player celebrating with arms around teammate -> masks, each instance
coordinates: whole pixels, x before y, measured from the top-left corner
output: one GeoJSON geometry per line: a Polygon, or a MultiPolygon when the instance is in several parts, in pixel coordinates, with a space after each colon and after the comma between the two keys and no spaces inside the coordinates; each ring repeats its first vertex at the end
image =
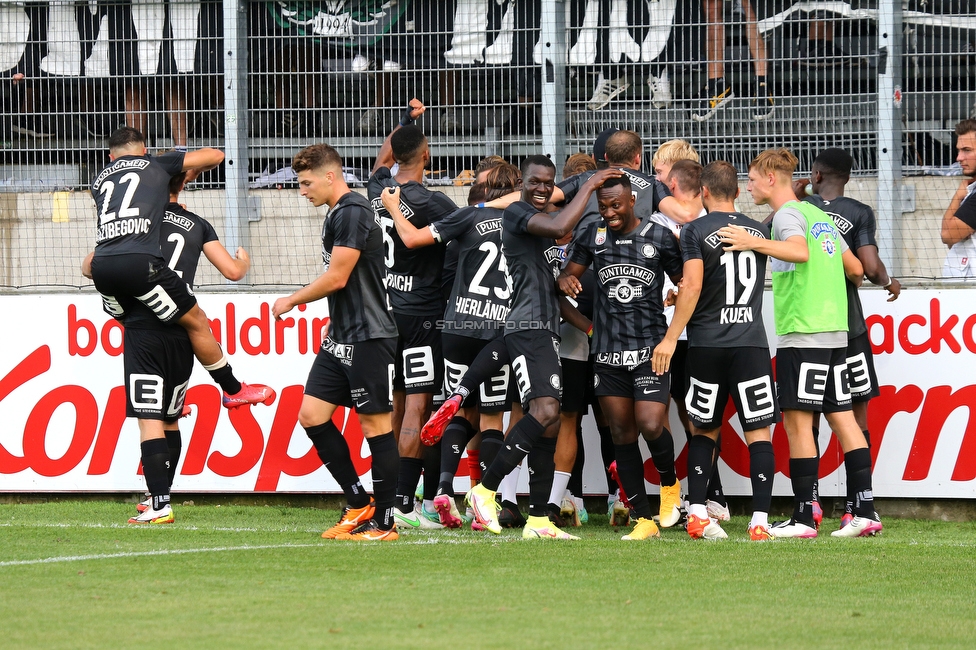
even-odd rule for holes
{"type": "Polygon", "coordinates": [[[686,406],[693,430],[688,453],[688,533],[693,539],[722,539],[728,537],[718,522],[709,518],[706,502],[708,483],[714,469],[716,447],[726,404],[731,393],[750,451],[750,474],[753,490],[753,516],[749,528],[750,538],[759,542],[770,538],[768,519],[775,465],[769,427],[777,421],[779,414],[773,384],[771,363],[762,315],[763,288],[767,255],[750,251],[727,252],[718,235],[720,229],[731,224],[742,227],[757,238],[769,240],[769,228],[735,211],[734,201],[738,194],[736,169],[726,161],[715,161],[706,166],[701,174],[702,201],[709,214],[686,225],[682,230],[683,276],[671,325],[662,342],[654,349],[653,368],[660,374],[668,370],[682,330],[687,326],[688,346],[686,365],[689,373],[686,406]]]}
{"type": "Polygon", "coordinates": [[[853,415],[846,356],[848,311],[845,276],[858,287],[863,280],[863,267],[838,232],[831,218],[813,204],[796,202],[790,179],[798,161],[794,155],[784,149],[762,151],[750,164],[748,188],[756,204],[773,206],[772,230],[773,240],[765,240],[736,225],[725,226],[717,232],[727,251],[753,251],[773,257],[772,270],[775,321],[777,336],[777,376],[778,392],[790,448],[790,475],[796,503],[792,519],[769,529],[773,537],[815,538],[818,534],[813,517],[813,492],[820,465],[813,436],[813,413],[822,411],[844,450],[848,484],[856,495],[853,521],[831,535],[842,537],[872,535],[883,530],[873,506],[870,451],[853,415]]]}
{"type": "Polygon", "coordinates": [[[504,334],[525,415],[513,428],[493,461],[483,474],[483,482],[469,490],[467,498],[479,523],[493,533],[500,533],[495,492],[503,479],[528,455],[530,474],[529,489],[530,515],[523,530],[523,538],[579,539],[558,529],[547,517],[547,505],[554,468],[554,453],[558,428],[562,380],[558,349],[559,314],[560,310],[555,282],[563,255],[555,241],[570,233],[583,215],[590,195],[608,179],[623,175],[619,170],[602,170],[589,178],[573,200],[560,213],[546,213],[554,189],[555,167],[546,156],[534,155],[525,159],[521,167],[523,183],[521,200],[512,204],[505,210],[502,221],[502,243],[512,284],[512,301],[504,334]]]}
{"type": "Polygon", "coordinates": [[[660,523],[663,528],[675,525],[680,517],[681,490],[674,468],[674,443],[670,432],[665,426],[670,385],[668,373],[656,374],[651,367],[651,350],[664,334],[666,327],[661,298],[664,273],[678,283],[681,275],[681,258],[677,240],[668,229],[646,218],[639,221],[634,212],[635,199],[628,175],[606,180],[597,193],[601,220],[592,222],[578,232],[573,241],[568,264],[560,277],[560,289],[572,298],[583,288],[578,279],[589,265],[593,265],[599,281],[592,329],[596,395],[610,426],[621,485],[638,517],[634,530],[624,536],[623,540],[642,540],[659,535],[658,527],[653,520],[644,485],[643,462],[638,444],[638,433],[644,436],[661,479],[660,523]]]}
{"type": "Polygon", "coordinates": [[[398,539],[393,513],[398,473],[399,457],[391,423],[393,369],[397,332],[386,293],[383,235],[368,199],[350,190],[343,178],[341,157],[330,145],[320,144],[305,148],[295,156],[292,166],[298,175],[300,193],[316,207],[327,205],[330,211],[324,220],[321,239],[325,272],[307,286],[274,302],[272,313],[277,320],[294,307],[328,297],[330,321],[327,338],[323,342],[309,372],[298,421],[306,431],[322,461],[344,491],[348,502],[337,524],[324,532],[322,537],[364,541],[398,539]],[[338,405],[355,407],[372,457],[372,475],[375,498],[375,506],[361,484],[344,437],[331,419],[338,405]]]}

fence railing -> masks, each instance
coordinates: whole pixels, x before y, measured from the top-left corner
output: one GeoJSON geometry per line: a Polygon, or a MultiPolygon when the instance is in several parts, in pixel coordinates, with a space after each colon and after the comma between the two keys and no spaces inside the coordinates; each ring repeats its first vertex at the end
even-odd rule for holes
{"type": "MultiPolygon", "coordinates": [[[[248,246],[255,264],[245,284],[305,283],[317,272],[317,238],[321,217],[296,197],[288,161],[302,147],[321,140],[337,146],[353,179],[366,180],[377,149],[411,97],[420,97],[429,108],[421,122],[435,155],[429,180],[464,198],[463,184],[480,158],[494,153],[516,161],[528,153],[547,153],[560,164],[570,153],[591,151],[594,137],[609,126],[634,129],[644,137],[647,169],[656,146],[679,137],[695,146],[703,162],[726,158],[744,174],[750,159],[763,149],[784,146],[798,154],[802,175],[820,150],[838,145],[855,156],[855,174],[848,193],[876,208],[883,258],[896,275],[939,278],[946,249],[938,237],[941,217],[958,182],[952,130],[976,105],[976,3],[971,0],[815,2],[779,0],[456,0],[360,0],[334,1],[148,0],[0,2],[0,96],[4,105],[0,128],[0,285],[7,287],[88,286],[75,269],[92,242],[94,211],[84,190],[106,159],[105,138],[122,123],[144,130],[152,148],[216,146],[227,151],[227,164],[195,183],[184,202],[214,223],[227,246],[248,246]],[[708,99],[724,90],[730,99],[709,116],[708,99]]],[[[760,215],[745,192],[740,209],[760,215]]],[[[198,282],[219,284],[216,274],[203,273],[198,282]]]]}

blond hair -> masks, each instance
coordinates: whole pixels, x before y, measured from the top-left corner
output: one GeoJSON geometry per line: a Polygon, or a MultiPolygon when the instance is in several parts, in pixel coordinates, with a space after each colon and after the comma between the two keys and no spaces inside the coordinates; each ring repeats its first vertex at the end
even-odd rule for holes
{"type": "Polygon", "coordinates": [[[798,163],[798,158],[788,150],[784,148],[766,150],[760,153],[749,165],[750,170],[754,169],[759,173],[763,175],[773,173],[781,178],[791,178],[794,171],[798,163]]]}
{"type": "Polygon", "coordinates": [[[681,139],[674,139],[665,142],[657,148],[652,159],[652,167],[656,167],[660,164],[671,165],[680,160],[689,160],[695,162],[700,162],[700,156],[692,145],[686,141],[681,139]]]}

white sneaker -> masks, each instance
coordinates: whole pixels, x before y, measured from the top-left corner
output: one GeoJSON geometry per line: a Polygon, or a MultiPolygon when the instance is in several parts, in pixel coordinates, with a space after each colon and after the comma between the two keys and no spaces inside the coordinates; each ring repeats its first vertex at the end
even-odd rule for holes
{"type": "Polygon", "coordinates": [[[648,84],[650,88],[651,96],[651,103],[654,108],[661,109],[668,108],[671,104],[673,99],[671,93],[669,77],[667,70],[664,70],[659,76],[649,75],[648,84]]]}
{"type": "Polygon", "coordinates": [[[401,70],[401,65],[399,62],[391,60],[384,60],[382,66],[382,70],[385,72],[397,72],[401,70]]]}
{"type": "Polygon", "coordinates": [[[150,508],[136,516],[129,519],[127,523],[134,524],[169,524],[174,523],[175,519],[171,506],[168,504],[157,510],[150,508]]]}
{"type": "Polygon", "coordinates": [[[883,528],[882,523],[871,518],[855,516],[847,525],[840,529],[831,533],[831,537],[856,537],[873,536],[882,532],[883,528]]]}
{"type": "Polygon", "coordinates": [[[713,520],[722,522],[730,520],[731,516],[728,506],[724,506],[712,500],[707,500],[706,505],[708,517],[713,520]]]}
{"type": "Polygon", "coordinates": [[[352,60],[350,66],[351,71],[359,73],[367,71],[373,67],[373,63],[371,59],[362,55],[356,55],[352,60]]]}
{"type": "Polygon", "coordinates": [[[398,531],[411,531],[420,529],[422,526],[421,518],[416,508],[408,513],[401,512],[398,508],[394,508],[394,517],[398,531]]]}
{"type": "Polygon", "coordinates": [[[817,537],[817,529],[791,519],[771,527],[768,531],[773,538],[798,538],[809,539],[817,537]]]}
{"type": "Polygon", "coordinates": [[[587,103],[586,108],[591,111],[597,111],[608,105],[612,100],[628,90],[630,85],[625,76],[610,80],[605,79],[600,73],[593,95],[587,103]]]}

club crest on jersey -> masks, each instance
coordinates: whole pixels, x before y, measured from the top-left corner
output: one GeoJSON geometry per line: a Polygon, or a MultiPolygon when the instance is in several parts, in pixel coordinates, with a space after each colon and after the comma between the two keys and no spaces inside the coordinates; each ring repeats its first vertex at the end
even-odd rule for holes
{"type": "Polygon", "coordinates": [[[552,387],[558,390],[561,388],[561,382],[560,378],[558,374],[552,374],[550,378],[550,382],[552,387]]]}
{"type": "Polygon", "coordinates": [[[819,240],[824,233],[830,237],[837,237],[837,232],[835,228],[831,223],[825,222],[816,222],[811,229],[811,233],[814,238],[819,240]]]}
{"type": "Polygon", "coordinates": [[[827,215],[830,216],[838,230],[843,234],[847,234],[853,227],[853,224],[848,220],[839,214],[831,212],[826,212],[827,215]]]}
{"type": "Polygon", "coordinates": [[[650,244],[644,244],[641,249],[642,254],[646,258],[653,258],[656,254],[656,250],[654,246],[650,244]]]}
{"type": "Polygon", "coordinates": [[[832,257],[836,251],[836,246],[833,240],[829,239],[825,239],[821,244],[822,249],[828,256],[832,257]]]}
{"type": "Polygon", "coordinates": [[[595,245],[601,245],[605,243],[607,238],[607,229],[604,227],[598,227],[594,241],[595,245]]]}

